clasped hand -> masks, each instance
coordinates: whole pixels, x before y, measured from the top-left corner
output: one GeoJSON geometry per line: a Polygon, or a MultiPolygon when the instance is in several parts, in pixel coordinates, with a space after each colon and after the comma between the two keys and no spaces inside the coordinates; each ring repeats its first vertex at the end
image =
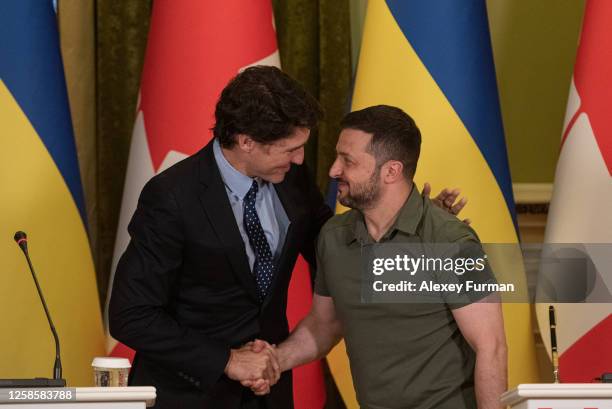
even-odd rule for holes
{"type": "Polygon", "coordinates": [[[256,395],[264,395],[270,392],[270,387],[278,382],[281,373],[275,346],[261,340],[256,340],[248,343],[237,349],[232,349],[229,361],[225,369],[225,373],[229,378],[240,382],[243,386],[251,388],[256,395]]]}

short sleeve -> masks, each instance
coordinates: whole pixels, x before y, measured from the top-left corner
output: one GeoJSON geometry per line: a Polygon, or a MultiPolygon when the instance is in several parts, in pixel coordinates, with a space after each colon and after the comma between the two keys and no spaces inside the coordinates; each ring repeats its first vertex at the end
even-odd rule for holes
{"type": "Polygon", "coordinates": [[[447,223],[443,234],[447,243],[454,243],[458,245],[456,254],[451,255],[455,262],[455,270],[458,270],[458,266],[462,266],[460,272],[462,274],[452,273],[439,278],[440,281],[448,283],[458,284],[462,285],[463,290],[459,293],[455,292],[450,292],[444,295],[445,300],[450,309],[454,309],[462,307],[481,300],[492,293],[487,284],[493,284],[497,282],[486,255],[475,231],[463,222],[458,221],[456,222],[447,223]],[[472,259],[474,267],[481,266],[483,268],[466,268],[467,261],[472,259]]]}

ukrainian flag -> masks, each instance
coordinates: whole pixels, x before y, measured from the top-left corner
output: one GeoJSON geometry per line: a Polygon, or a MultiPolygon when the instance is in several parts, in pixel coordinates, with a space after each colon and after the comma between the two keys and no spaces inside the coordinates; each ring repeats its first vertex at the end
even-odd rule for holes
{"type": "Polygon", "coordinates": [[[53,341],[37,292],[21,251],[13,241],[14,231],[23,230],[28,233],[30,254],[61,342],[64,376],[70,385],[92,385],[91,358],[104,352],[104,340],[93,264],[86,230],[84,201],[72,128],[60,51],[56,17],[51,0],[0,1],[0,293],[0,378],[51,377],[55,352],[53,341]]]}
{"type": "MultiPolygon", "coordinates": [[[[459,186],[470,202],[461,215],[470,219],[481,240],[487,243],[518,243],[514,219],[514,204],[498,96],[485,0],[369,0],[352,104],[354,110],[378,104],[398,106],[414,118],[423,136],[422,151],[415,180],[420,187],[427,180],[435,189],[447,186],[459,186]]],[[[538,376],[529,304],[504,304],[504,312],[509,353],[509,386],[538,381],[538,376]]],[[[342,354],[338,353],[330,358],[330,367],[346,401],[353,402],[350,391],[339,386],[347,382],[337,375],[345,364],[338,357],[342,354]]],[[[516,267],[516,261],[503,254],[489,255],[494,269],[516,267]]],[[[525,286],[524,276],[514,282],[525,286]]]]}

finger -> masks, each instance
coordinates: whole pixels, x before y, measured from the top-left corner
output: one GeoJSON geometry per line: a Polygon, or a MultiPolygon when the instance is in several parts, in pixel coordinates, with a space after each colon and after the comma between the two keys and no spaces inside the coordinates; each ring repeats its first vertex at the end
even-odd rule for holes
{"type": "Polygon", "coordinates": [[[255,394],[258,395],[262,395],[268,393],[269,393],[270,388],[269,384],[265,381],[262,380],[262,381],[255,386],[251,387],[251,391],[255,394]]]}
{"type": "Polygon", "coordinates": [[[255,395],[265,395],[269,393],[270,393],[270,384],[266,383],[264,383],[262,387],[257,389],[251,389],[255,395]]]}
{"type": "Polygon", "coordinates": [[[273,369],[271,368],[272,364],[272,354],[266,347],[261,344],[261,341],[255,340],[255,344],[250,352],[254,354],[253,358],[255,361],[256,367],[254,367],[250,377],[250,379],[257,379],[261,378],[268,379],[273,379],[273,369]]]}
{"type": "Polygon", "coordinates": [[[276,361],[277,360],[271,360],[269,368],[270,378],[268,378],[268,380],[271,386],[277,383],[280,378],[280,367],[276,361]]]}
{"type": "Polygon", "coordinates": [[[271,356],[275,356],[276,352],[273,346],[268,343],[265,341],[259,341],[261,342],[263,346],[271,356]]]}
{"type": "Polygon", "coordinates": [[[264,371],[264,379],[270,382],[273,382],[275,378],[275,372],[272,364],[272,360],[270,357],[266,362],[266,367],[264,371]]]}
{"type": "Polygon", "coordinates": [[[269,363],[269,372],[270,376],[268,379],[270,385],[273,385],[277,383],[279,378],[280,378],[280,373],[278,365],[275,359],[271,359],[269,363]]]}
{"type": "Polygon", "coordinates": [[[252,388],[253,392],[258,395],[262,395],[266,394],[270,392],[270,383],[264,380],[259,380],[261,381],[257,386],[257,388],[252,388]]]}
{"type": "Polygon", "coordinates": [[[268,385],[267,387],[261,390],[255,391],[254,390],[254,394],[258,396],[262,396],[266,395],[270,393],[270,388],[268,385]]]}
{"type": "Polygon", "coordinates": [[[451,207],[450,212],[455,215],[459,214],[459,213],[465,206],[467,202],[467,198],[463,197],[458,203],[451,207]]]}
{"type": "Polygon", "coordinates": [[[262,387],[256,390],[256,394],[263,395],[268,394],[270,391],[270,387],[269,383],[265,382],[262,387]]]}
{"type": "Polygon", "coordinates": [[[280,377],[281,373],[280,363],[279,365],[277,353],[273,346],[266,343],[267,347],[266,352],[269,358],[269,363],[268,363],[272,370],[273,377],[269,379],[272,385],[276,383],[280,377]]]}
{"type": "Polygon", "coordinates": [[[426,181],[423,187],[422,195],[425,197],[429,197],[431,192],[431,185],[427,182],[426,181]]]}
{"type": "Polygon", "coordinates": [[[446,188],[445,188],[433,199],[440,201],[442,204],[446,198],[450,193],[450,191],[446,188]]]}
{"type": "Polygon", "coordinates": [[[276,351],[271,345],[267,344],[265,350],[261,353],[265,353],[267,355],[267,359],[266,364],[268,368],[270,376],[268,379],[274,385],[280,377],[280,366],[277,355],[276,351]]]}
{"type": "Polygon", "coordinates": [[[262,347],[262,352],[267,354],[269,360],[272,361],[276,361],[278,360],[277,356],[277,352],[275,348],[271,345],[264,341],[262,341],[264,345],[263,349],[262,347]]]}
{"type": "Polygon", "coordinates": [[[460,193],[460,189],[454,189],[448,193],[443,202],[444,202],[445,207],[449,208],[450,209],[453,205],[460,193]]]}
{"type": "Polygon", "coordinates": [[[267,342],[267,341],[256,339],[255,342],[263,349],[261,350],[266,349],[271,353],[275,353],[275,349],[276,345],[274,344],[272,345],[267,342]]]}
{"type": "Polygon", "coordinates": [[[254,385],[254,381],[250,380],[244,380],[240,381],[241,385],[245,387],[252,388],[254,385]]]}
{"type": "Polygon", "coordinates": [[[251,390],[255,391],[263,389],[267,386],[267,382],[266,381],[262,379],[257,379],[259,380],[253,381],[251,383],[251,387],[250,385],[251,390]]]}
{"type": "Polygon", "coordinates": [[[253,342],[252,349],[252,351],[258,353],[262,351],[267,348],[267,343],[264,341],[257,339],[253,342]]]}
{"type": "Polygon", "coordinates": [[[274,381],[271,385],[273,385],[277,383],[280,378],[281,374],[281,369],[277,359],[273,359],[273,367],[275,376],[274,381]]]}

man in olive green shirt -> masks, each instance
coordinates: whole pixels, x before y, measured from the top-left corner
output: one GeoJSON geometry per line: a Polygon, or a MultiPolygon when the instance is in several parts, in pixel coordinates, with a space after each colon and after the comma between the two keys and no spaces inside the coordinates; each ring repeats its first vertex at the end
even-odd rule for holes
{"type": "MultiPolygon", "coordinates": [[[[413,182],[420,149],[420,133],[413,120],[400,109],[387,106],[376,106],[348,114],[343,121],[337,148],[337,156],[329,175],[338,180],[338,201],[352,210],[329,220],[320,233],[318,245],[318,268],[312,309],[309,314],[277,349],[280,368],[286,370],[326,355],[344,335],[360,407],[369,409],[410,408],[427,409],[500,408],[499,397],[506,387],[506,345],[500,304],[492,302],[475,302],[479,297],[471,297],[465,302],[449,302],[444,296],[440,302],[410,303],[367,302],[363,300],[363,246],[404,243],[472,243],[481,251],[476,234],[469,226],[443,210],[433,206],[430,200],[419,193],[413,182]]],[[[487,280],[486,270],[479,279],[487,280]]]]}

